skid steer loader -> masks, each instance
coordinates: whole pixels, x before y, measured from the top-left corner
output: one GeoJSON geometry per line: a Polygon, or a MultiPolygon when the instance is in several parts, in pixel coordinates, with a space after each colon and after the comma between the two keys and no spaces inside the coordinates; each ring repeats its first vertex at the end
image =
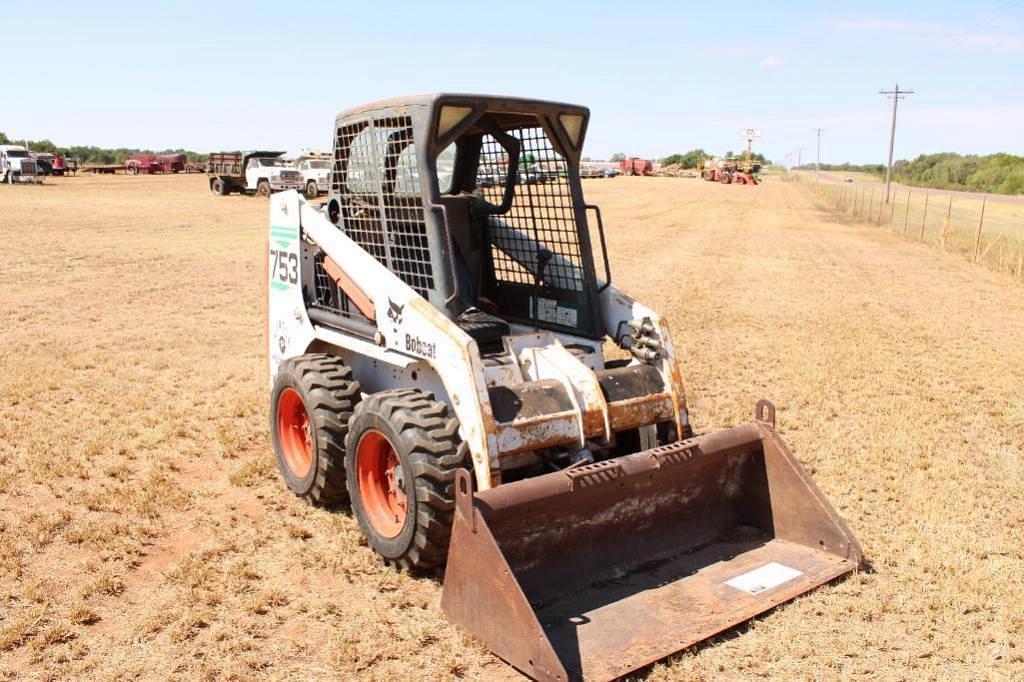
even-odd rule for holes
{"type": "Polygon", "coordinates": [[[670,329],[661,315],[612,286],[600,209],[583,202],[578,163],[590,112],[581,106],[524,99],[444,94],[384,101],[344,112],[336,118],[330,194],[320,208],[291,191],[272,197],[268,250],[268,343],[273,444],[286,485],[298,495],[322,503],[348,500],[369,545],[392,566],[417,570],[446,565],[442,606],[447,616],[528,676],[548,680],[616,678],[702,640],[858,567],[862,552],[853,536],[777,435],[772,404],[759,402],[752,421],[722,432],[693,436],[670,329]]]}

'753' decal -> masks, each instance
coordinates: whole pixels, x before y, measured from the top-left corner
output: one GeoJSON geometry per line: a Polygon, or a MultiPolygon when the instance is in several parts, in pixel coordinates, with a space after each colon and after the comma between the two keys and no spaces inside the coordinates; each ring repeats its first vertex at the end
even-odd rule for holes
{"type": "Polygon", "coordinates": [[[277,249],[270,249],[270,255],[273,260],[270,275],[275,285],[279,282],[288,285],[294,285],[298,283],[298,257],[296,253],[277,249]]]}

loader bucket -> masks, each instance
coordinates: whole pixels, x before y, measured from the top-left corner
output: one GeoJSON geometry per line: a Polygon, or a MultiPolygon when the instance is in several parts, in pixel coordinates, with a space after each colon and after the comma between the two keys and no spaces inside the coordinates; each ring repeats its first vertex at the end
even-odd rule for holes
{"type": "Polygon", "coordinates": [[[762,400],[754,421],[734,428],[625,456],[473,492],[469,472],[461,472],[457,481],[455,521],[441,604],[447,616],[525,674],[540,680],[611,680],[686,648],[857,568],[862,555],[856,540],[774,430],[774,406],[762,400]]]}

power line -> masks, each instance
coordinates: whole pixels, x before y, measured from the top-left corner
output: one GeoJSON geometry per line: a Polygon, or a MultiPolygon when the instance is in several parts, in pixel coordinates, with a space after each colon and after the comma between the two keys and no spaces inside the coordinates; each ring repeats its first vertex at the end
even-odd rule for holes
{"type": "Polygon", "coordinates": [[[817,182],[819,176],[820,168],[821,135],[824,130],[823,128],[817,128],[813,130],[817,133],[817,149],[816,168],[815,179],[817,182]]]}
{"type": "Polygon", "coordinates": [[[914,94],[913,90],[900,89],[898,82],[893,91],[879,91],[879,93],[890,97],[893,101],[891,126],[888,155],[888,160],[886,176],[886,183],[885,202],[889,203],[893,160],[894,142],[898,101],[909,94],[914,94]]]}

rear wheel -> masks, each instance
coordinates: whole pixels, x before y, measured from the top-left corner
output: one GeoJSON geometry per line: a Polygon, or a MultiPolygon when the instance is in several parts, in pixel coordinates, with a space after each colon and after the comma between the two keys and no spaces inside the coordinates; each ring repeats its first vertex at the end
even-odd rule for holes
{"type": "Polygon", "coordinates": [[[355,408],[346,443],[347,486],[354,513],[369,544],[388,564],[405,569],[427,569],[443,564],[446,560],[453,520],[456,471],[466,465],[468,448],[458,436],[458,420],[449,416],[446,404],[434,400],[432,394],[414,389],[399,389],[370,395],[355,408]]]}
{"type": "Polygon", "coordinates": [[[315,199],[318,197],[319,193],[318,187],[316,181],[309,181],[306,186],[305,190],[305,194],[308,199],[315,199]]]}
{"type": "Polygon", "coordinates": [[[260,180],[257,185],[257,189],[256,192],[259,197],[264,198],[269,198],[272,192],[271,190],[271,186],[268,180],[260,180]]]}
{"type": "Polygon", "coordinates": [[[227,194],[225,182],[220,178],[215,178],[211,184],[211,192],[216,195],[220,196],[224,196],[227,194]]]}
{"type": "Polygon", "coordinates": [[[271,397],[271,432],[280,471],[288,488],[297,495],[316,503],[328,504],[343,501],[346,496],[344,460],[344,446],[349,420],[360,397],[360,385],[353,377],[350,369],[337,357],[321,354],[310,354],[288,360],[279,367],[271,397]]]}

